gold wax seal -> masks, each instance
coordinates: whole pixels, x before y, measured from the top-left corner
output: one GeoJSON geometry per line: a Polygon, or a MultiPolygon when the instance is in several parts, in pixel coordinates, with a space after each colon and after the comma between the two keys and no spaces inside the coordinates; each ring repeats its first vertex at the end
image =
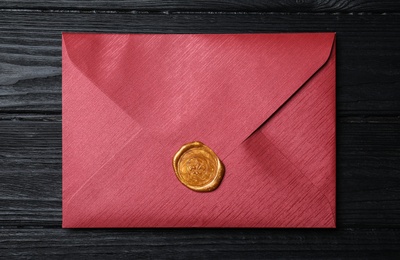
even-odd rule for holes
{"type": "Polygon", "coordinates": [[[207,146],[200,142],[194,142],[183,145],[173,158],[173,167],[177,177],[181,183],[190,189],[201,192],[207,192],[215,190],[219,186],[224,174],[224,166],[215,153],[207,146]]]}

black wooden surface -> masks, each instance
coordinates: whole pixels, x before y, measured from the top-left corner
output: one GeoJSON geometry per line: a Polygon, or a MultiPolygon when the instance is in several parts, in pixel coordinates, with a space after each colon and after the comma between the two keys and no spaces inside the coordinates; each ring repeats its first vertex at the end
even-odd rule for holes
{"type": "Polygon", "coordinates": [[[0,257],[35,258],[106,258],[115,259],[136,257],[151,258],[304,258],[353,258],[400,259],[400,2],[395,0],[387,1],[348,0],[324,1],[294,0],[276,1],[149,1],[72,1],[64,0],[28,1],[5,0],[0,2],[0,257]],[[61,31],[117,32],[198,33],[337,31],[337,229],[122,229],[62,230],[61,225],[61,31]]]}

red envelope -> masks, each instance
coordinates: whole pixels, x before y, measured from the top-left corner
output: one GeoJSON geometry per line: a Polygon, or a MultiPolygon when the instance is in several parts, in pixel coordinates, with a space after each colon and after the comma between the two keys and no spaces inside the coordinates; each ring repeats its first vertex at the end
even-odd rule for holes
{"type": "Polygon", "coordinates": [[[62,46],[63,86],[63,228],[99,227],[335,227],[336,212],[335,199],[335,33],[269,34],[96,34],[64,33],[62,46]],[[183,144],[199,140],[212,149],[225,165],[225,175],[219,187],[213,192],[196,192],[182,185],[175,175],[171,160],[183,144]]]}

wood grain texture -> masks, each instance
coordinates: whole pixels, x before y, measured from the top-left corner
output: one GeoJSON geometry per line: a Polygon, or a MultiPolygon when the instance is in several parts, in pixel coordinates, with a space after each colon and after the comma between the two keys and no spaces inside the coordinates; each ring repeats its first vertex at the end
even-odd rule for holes
{"type": "Polygon", "coordinates": [[[156,12],[187,11],[210,11],[217,12],[221,11],[238,12],[376,12],[380,13],[397,12],[400,10],[400,3],[395,0],[378,1],[358,0],[320,0],[316,1],[308,0],[291,0],[277,1],[269,0],[265,1],[261,0],[255,0],[251,1],[245,0],[197,0],[193,1],[175,0],[155,1],[157,0],[124,0],[106,1],[102,0],[92,1],[85,0],[81,1],[73,0],[52,0],[38,1],[16,0],[6,0],[0,3],[0,8],[15,9],[31,9],[54,10],[78,10],[85,11],[89,10],[120,11],[129,12],[133,11],[156,12]]]}
{"type": "Polygon", "coordinates": [[[99,229],[85,230],[74,230],[42,229],[33,227],[28,229],[3,229],[0,233],[0,251],[4,257],[62,259],[74,257],[74,259],[130,259],[133,255],[137,258],[156,259],[207,259],[211,258],[226,259],[274,259],[278,258],[313,259],[396,259],[399,255],[398,247],[400,234],[400,230],[372,229],[344,229],[336,231],[332,230],[298,229],[223,229],[129,229],[121,230],[115,229],[103,230],[99,229]]]}
{"type": "Polygon", "coordinates": [[[82,1],[25,1],[7,0],[0,3],[0,258],[98,259],[151,258],[222,258],[237,259],[250,258],[387,259],[398,259],[400,255],[400,51],[399,1],[294,1],[190,1],[82,1]],[[62,31],[118,32],[125,33],[219,33],[262,32],[337,31],[337,36],[337,225],[337,230],[277,229],[127,229],[61,230],[61,35],[62,31]]]}

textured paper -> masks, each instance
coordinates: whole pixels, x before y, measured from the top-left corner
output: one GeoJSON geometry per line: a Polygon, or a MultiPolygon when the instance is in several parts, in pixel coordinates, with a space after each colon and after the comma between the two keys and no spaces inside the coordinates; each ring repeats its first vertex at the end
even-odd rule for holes
{"type": "Polygon", "coordinates": [[[335,46],[335,35],[331,33],[278,34],[215,34],[211,35],[145,34],[99,34],[63,33],[63,227],[71,228],[94,227],[335,227],[335,46]],[[208,193],[195,192],[182,185],[175,176],[172,166],[172,158],[182,145],[194,141],[200,141],[214,150],[225,165],[226,172],[219,189],[208,193]]]}

